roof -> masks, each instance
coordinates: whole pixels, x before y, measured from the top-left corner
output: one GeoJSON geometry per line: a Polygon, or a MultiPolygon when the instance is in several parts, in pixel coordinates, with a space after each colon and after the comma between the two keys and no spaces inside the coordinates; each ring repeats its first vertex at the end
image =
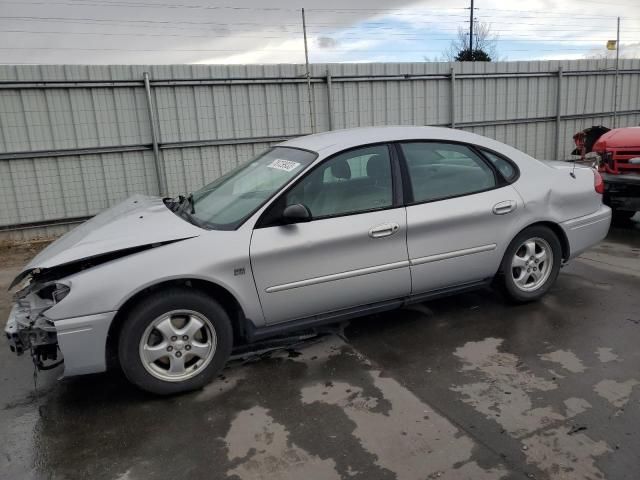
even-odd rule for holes
{"type": "Polygon", "coordinates": [[[422,139],[466,142],[494,148],[498,145],[506,146],[495,141],[472,133],[454,129],[440,127],[418,126],[383,126],[379,127],[365,127],[337,130],[299,137],[280,144],[281,146],[301,148],[318,152],[323,155],[362,145],[379,142],[388,142],[402,140],[418,140],[422,139]]]}

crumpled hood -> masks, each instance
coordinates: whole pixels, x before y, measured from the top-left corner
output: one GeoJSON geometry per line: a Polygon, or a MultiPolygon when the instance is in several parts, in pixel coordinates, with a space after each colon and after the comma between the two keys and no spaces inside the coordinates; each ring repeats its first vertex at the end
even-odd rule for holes
{"type": "Polygon", "coordinates": [[[141,195],[135,195],[97,215],[58,239],[33,258],[16,279],[15,284],[28,272],[38,268],[42,270],[109,253],[153,244],[185,239],[199,236],[203,230],[179,217],[166,207],[161,198],[141,195]]]}

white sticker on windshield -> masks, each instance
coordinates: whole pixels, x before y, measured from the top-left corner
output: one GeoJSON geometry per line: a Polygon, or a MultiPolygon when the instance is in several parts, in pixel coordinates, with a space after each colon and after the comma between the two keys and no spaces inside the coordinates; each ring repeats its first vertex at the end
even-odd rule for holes
{"type": "Polygon", "coordinates": [[[297,168],[300,164],[300,163],[288,160],[280,159],[276,159],[270,163],[267,167],[285,171],[290,172],[297,168]]]}

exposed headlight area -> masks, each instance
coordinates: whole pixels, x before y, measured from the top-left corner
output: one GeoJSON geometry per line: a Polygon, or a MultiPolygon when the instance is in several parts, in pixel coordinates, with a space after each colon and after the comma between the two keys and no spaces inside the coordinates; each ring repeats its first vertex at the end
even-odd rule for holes
{"type": "Polygon", "coordinates": [[[70,284],[59,282],[49,282],[38,285],[30,275],[21,282],[14,296],[15,303],[10,315],[5,331],[11,350],[20,356],[26,351],[30,351],[36,365],[40,369],[53,368],[57,363],[50,365],[45,365],[45,361],[55,361],[58,357],[58,343],[55,326],[52,320],[46,317],[46,311],[64,299],[70,292],[70,284]]]}
{"type": "Polygon", "coordinates": [[[51,283],[45,285],[40,289],[36,292],[39,298],[46,301],[51,300],[54,304],[58,303],[64,299],[68,295],[70,291],[70,286],[66,284],[60,283],[51,283]]]}

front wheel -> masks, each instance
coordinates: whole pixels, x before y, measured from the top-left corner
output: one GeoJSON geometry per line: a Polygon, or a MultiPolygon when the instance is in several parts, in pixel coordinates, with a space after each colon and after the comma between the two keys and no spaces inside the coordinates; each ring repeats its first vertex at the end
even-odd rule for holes
{"type": "Polygon", "coordinates": [[[144,299],[131,310],[120,333],[118,354],[122,368],[127,378],[141,389],[157,394],[166,395],[200,388],[213,379],[223,368],[231,352],[233,335],[229,317],[219,303],[202,292],[188,288],[173,288],[167,291],[159,291],[144,299]]]}
{"type": "Polygon", "coordinates": [[[501,283],[506,294],[511,300],[521,303],[538,300],[548,291],[557,278],[562,260],[562,252],[560,242],[552,230],[544,226],[535,226],[526,229],[519,233],[506,250],[501,266],[501,283]]]}

